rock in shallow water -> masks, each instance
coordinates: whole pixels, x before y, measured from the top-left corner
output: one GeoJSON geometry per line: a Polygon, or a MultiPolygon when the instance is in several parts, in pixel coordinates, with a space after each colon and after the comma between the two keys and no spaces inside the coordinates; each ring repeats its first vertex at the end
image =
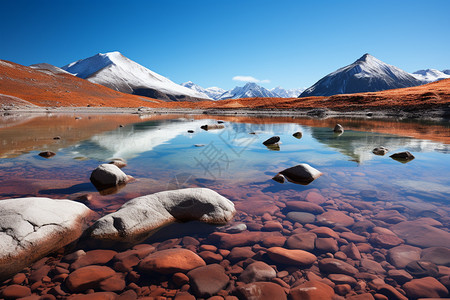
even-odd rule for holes
{"type": "Polygon", "coordinates": [[[378,155],[382,156],[386,154],[389,150],[386,148],[382,146],[375,148],[371,151],[376,155],[378,155]]]}
{"type": "Polygon", "coordinates": [[[221,265],[217,264],[210,264],[212,265],[203,266],[190,271],[186,274],[190,278],[190,282],[196,295],[199,297],[203,297],[205,298],[210,297],[226,287],[229,281],[229,277],[225,273],[225,269],[221,265]]]}
{"type": "Polygon", "coordinates": [[[102,164],[95,169],[91,174],[90,179],[93,184],[97,187],[101,189],[119,185],[127,182],[128,178],[126,174],[122,171],[121,171],[119,167],[114,164],[102,164]]]}
{"type": "Polygon", "coordinates": [[[401,152],[393,154],[390,156],[391,158],[400,162],[405,163],[410,161],[414,159],[415,157],[408,151],[403,151],[405,152],[401,152]]]}
{"type": "Polygon", "coordinates": [[[239,299],[248,300],[262,300],[266,299],[277,300],[283,300],[287,299],[286,293],[283,288],[279,285],[275,283],[269,282],[254,282],[238,287],[235,292],[238,296],[239,299]]]}
{"type": "Polygon", "coordinates": [[[87,222],[92,216],[92,211],[83,204],[74,201],[66,200],[55,200],[47,198],[20,198],[16,199],[9,199],[0,201],[0,279],[5,279],[19,271],[30,263],[39,258],[68,244],[80,236],[87,222]]]}
{"type": "Polygon", "coordinates": [[[285,178],[291,182],[306,185],[310,183],[322,175],[322,173],[316,169],[307,164],[299,164],[299,165],[286,169],[280,172],[279,174],[283,175],[285,178]]]}
{"type": "Polygon", "coordinates": [[[95,223],[88,229],[88,233],[91,238],[108,241],[131,242],[137,242],[145,238],[155,230],[159,229],[162,226],[175,221],[187,221],[196,220],[211,224],[225,224],[234,216],[235,210],[234,205],[230,200],[211,190],[206,188],[189,188],[180,190],[166,191],[133,199],[123,205],[117,212],[104,216],[95,223]]]}
{"type": "Polygon", "coordinates": [[[275,144],[279,142],[280,141],[280,137],[278,136],[274,136],[264,141],[263,144],[264,145],[266,146],[275,144]]]}
{"type": "Polygon", "coordinates": [[[203,259],[193,252],[189,250],[180,248],[170,249],[160,251],[150,254],[146,257],[139,263],[138,268],[141,272],[149,273],[154,272],[165,274],[171,274],[179,272],[186,272],[199,267],[205,266],[206,264],[203,259]]]}

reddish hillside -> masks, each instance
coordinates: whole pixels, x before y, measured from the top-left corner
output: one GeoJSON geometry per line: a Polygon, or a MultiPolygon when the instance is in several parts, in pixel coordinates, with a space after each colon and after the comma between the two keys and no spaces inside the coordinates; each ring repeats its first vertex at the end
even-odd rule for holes
{"type": "Polygon", "coordinates": [[[86,106],[125,107],[156,106],[163,101],[144,97],[125,94],[113,90],[90,82],[68,74],[54,74],[50,72],[43,72],[11,62],[0,60],[0,105],[13,103],[16,105],[22,105],[30,103],[39,106],[86,106]]]}

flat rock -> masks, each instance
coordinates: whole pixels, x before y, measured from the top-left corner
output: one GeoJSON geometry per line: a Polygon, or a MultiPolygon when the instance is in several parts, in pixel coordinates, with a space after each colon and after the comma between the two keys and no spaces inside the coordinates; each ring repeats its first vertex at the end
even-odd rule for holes
{"type": "Polygon", "coordinates": [[[158,272],[164,274],[171,274],[179,272],[186,272],[199,267],[207,265],[206,264],[203,259],[193,252],[189,250],[180,248],[173,249],[169,249],[160,251],[150,254],[146,257],[139,263],[138,268],[141,272],[158,272]]]}
{"type": "Polygon", "coordinates": [[[346,227],[350,226],[354,224],[354,219],[340,211],[337,211],[331,210],[317,216],[317,221],[322,224],[324,225],[331,226],[339,226],[346,227]]]}
{"type": "Polygon", "coordinates": [[[313,251],[315,247],[315,241],[317,237],[315,233],[310,232],[306,232],[308,233],[301,233],[292,235],[287,239],[286,244],[288,248],[292,249],[296,249],[308,251],[313,251]]]}
{"type": "Polygon", "coordinates": [[[441,247],[450,248],[450,233],[441,229],[425,224],[424,224],[419,221],[404,221],[406,222],[401,222],[390,227],[391,230],[401,238],[405,240],[407,244],[424,248],[435,247],[441,247]]]}
{"type": "Polygon", "coordinates": [[[78,268],[90,265],[101,264],[105,264],[109,262],[117,253],[116,251],[110,250],[92,250],[87,252],[86,253],[86,254],[78,258],[71,266],[72,269],[78,269],[78,268]]]}
{"type": "Polygon", "coordinates": [[[288,180],[294,183],[298,183],[301,184],[306,185],[310,183],[322,175],[323,173],[314,168],[307,164],[299,164],[299,165],[286,169],[280,172],[279,173],[283,175],[288,180]]]}
{"type": "Polygon", "coordinates": [[[329,252],[334,253],[338,251],[339,249],[338,244],[336,239],[332,238],[317,238],[315,241],[315,247],[318,251],[323,252],[329,252]]]}
{"type": "Polygon", "coordinates": [[[12,284],[14,285],[10,285],[3,289],[1,293],[3,299],[14,299],[26,297],[31,295],[31,291],[29,287],[24,286],[16,284],[12,284]]]}
{"type": "Polygon", "coordinates": [[[357,281],[354,277],[343,274],[330,274],[329,273],[328,278],[336,284],[348,284],[351,286],[355,286],[357,282],[357,281]]]}
{"type": "Polygon", "coordinates": [[[221,233],[214,233],[210,235],[211,239],[217,241],[221,247],[225,249],[229,249],[240,246],[246,246],[255,244],[263,241],[265,238],[273,236],[283,236],[278,232],[264,232],[257,231],[253,232],[243,232],[235,234],[221,233]]]}
{"type": "Polygon", "coordinates": [[[409,263],[413,261],[420,260],[422,250],[420,248],[408,245],[402,245],[389,249],[388,253],[388,257],[391,264],[400,269],[403,269],[409,263]]]}
{"type": "Polygon", "coordinates": [[[286,300],[287,298],[286,294],[283,288],[279,285],[275,283],[269,282],[253,282],[255,283],[250,283],[236,288],[235,292],[238,296],[239,299],[248,300],[265,300],[269,299],[274,300],[286,300]]]}
{"type": "Polygon", "coordinates": [[[332,288],[326,284],[319,281],[314,280],[312,281],[308,281],[290,290],[290,296],[292,300],[314,300],[318,299],[325,300],[332,300],[335,294],[333,288],[332,288]]]}
{"type": "Polygon", "coordinates": [[[291,210],[295,211],[306,212],[314,214],[319,214],[324,213],[324,209],[320,206],[317,204],[305,201],[289,201],[287,202],[286,203],[286,207],[291,210]]]}
{"type": "Polygon", "coordinates": [[[343,274],[351,276],[354,276],[357,272],[358,274],[358,270],[349,264],[345,262],[336,259],[330,258],[325,258],[319,261],[319,267],[321,271],[328,274],[332,273],[339,274],[343,274]]]}
{"type": "Polygon", "coordinates": [[[441,265],[445,266],[450,267],[450,249],[442,247],[432,247],[430,248],[424,249],[421,254],[421,260],[425,261],[429,261],[434,263],[437,265],[441,265]]]}
{"type": "Polygon", "coordinates": [[[381,264],[373,260],[365,258],[364,258],[362,259],[361,260],[361,267],[367,270],[368,273],[383,274],[387,273],[386,272],[382,266],[381,265],[381,264]]]}
{"type": "Polygon", "coordinates": [[[274,261],[278,263],[289,265],[300,266],[308,266],[314,263],[318,258],[313,254],[303,250],[297,250],[287,249],[279,247],[272,247],[267,250],[268,257],[274,261]]]}
{"type": "Polygon", "coordinates": [[[288,213],[287,213],[286,217],[293,222],[297,222],[301,224],[305,224],[314,223],[316,218],[314,214],[309,213],[305,212],[300,212],[292,211],[288,213]]]}
{"type": "Polygon", "coordinates": [[[371,235],[370,240],[370,241],[375,247],[390,248],[397,246],[405,242],[401,239],[395,235],[389,234],[376,234],[376,233],[371,235]]]}
{"type": "Polygon", "coordinates": [[[257,261],[247,266],[244,271],[240,274],[239,280],[246,283],[249,283],[257,281],[269,281],[274,278],[276,277],[276,272],[272,267],[261,261],[257,261]]]}
{"type": "Polygon", "coordinates": [[[310,232],[314,233],[319,237],[327,238],[330,237],[337,239],[339,238],[339,233],[338,235],[335,231],[328,227],[317,227],[312,229],[311,228],[310,232]]]}
{"type": "Polygon", "coordinates": [[[187,277],[188,276],[193,289],[196,296],[205,298],[210,297],[226,287],[230,279],[225,273],[225,269],[221,265],[217,264],[211,264],[194,269],[187,273],[187,277]]]}
{"type": "Polygon", "coordinates": [[[108,267],[104,266],[87,266],[78,269],[71,273],[70,273],[65,282],[68,289],[73,292],[82,292],[88,289],[94,289],[99,287],[100,282],[113,276],[116,274],[115,271],[108,267]]]}
{"type": "Polygon", "coordinates": [[[402,287],[405,291],[407,295],[410,299],[427,298],[440,298],[447,297],[449,293],[446,287],[439,282],[439,281],[432,277],[426,277],[419,279],[414,279],[404,284],[402,287]]]}
{"type": "Polygon", "coordinates": [[[207,188],[189,188],[177,190],[166,191],[133,199],[124,204],[118,211],[107,215],[96,221],[88,230],[90,237],[94,239],[125,242],[137,242],[144,239],[154,231],[167,224],[177,221],[181,222],[195,220],[201,221],[210,224],[225,224],[234,216],[235,210],[234,205],[230,200],[207,188]]]}
{"type": "Polygon", "coordinates": [[[437,277],[439,274],[439,270],[438,268],[434,263],[426,261],[412,261],[406,265],[405,270],[409,273],[415,277],[428,277],[426,276],[437,277]]]}
{"type": "Polygon", "coordinates": [[[0,280],[4,280],[25,267],[34,261],[68,244],[78,238],[82,233],[87,223],[92,217],[92,211],[83,204],[74,201],[66,200],[55,200],[47,198],[20,198],[16,199],[0,200],[0,280]]]}

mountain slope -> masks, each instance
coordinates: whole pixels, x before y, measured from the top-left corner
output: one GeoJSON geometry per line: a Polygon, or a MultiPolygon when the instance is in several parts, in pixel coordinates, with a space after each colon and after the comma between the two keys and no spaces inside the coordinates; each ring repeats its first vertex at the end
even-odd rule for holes
{"type": "Polygon", "coordinates": [[[190,81],[183,83],[180,85],[185,87],[204,94],[207,95],[210,99],[217,100],[226,90],[216,87],[214,87],[204,88],[190,81]]]}
{"type": "Polygon", "coordinates": [[[73,62],[61,68],[79,77],[124,93],[133,94],[171,101],[209,99],[206,95],[181,86],[127,58],[118,52],[110,52],[104,54],[100,53],[91,57],[73,62]]]}
{"type": "Polygon", "coordinates": [[[295,98],[299,96],[305,89],[304,88],[294,89],[285,89],[279,86],[269,90],[274,93],[279,97],[286,98],[295,98]]]}
{"type": "Polygon", "coordinates": [[[235,88],[231,90],[226,92],[219,97],[219,100],[230,99],[248,98],[259,97],[278,97],[276,94],[260,86],[255,83],[248,83],[243,87],[235,87],[235,88]]]}
{"type": "Polygon", "coordinates": [[[28,105],[25,101],[38,106],[88,106],[125,107],[134,107],[147,106],[154,107],[164,101],[134,95],[124,94],[66,73],[53,72],[48,70],[44,71],[2,60],[0,60],[0,104],[9,104],[14,103],[18,104],[22,101],[22,105],[28,105]]]}
{"type": "Polygon", "coordinates": [[[325,76],[312,86],[305,90],[299,97],[318,96],[329,96],[339,94],[348,94],[366,92],[373,92],[391,89],[416,86],[424,83],[412,75],[394,66],[385,63],[368,54],[366,54],[353,63],[325,76]]]}
{"type": "Polygon", "coordinates": [[[445,73],[435,69],[427,69],[425,70],[420,70],[413,73],[411,74],[415,77],[425,83],[428,83],[439,80],[450,78],[450,75],[446,74],[445,73]]]}
{"type": "Polygon", "coordinates": [[[39,71],[49,74],[68,74],[72,75],[72,74],[60,68],[50,64],[46,63],[38,63],[40,64],[35,64],[28,66],[39,71]]]}

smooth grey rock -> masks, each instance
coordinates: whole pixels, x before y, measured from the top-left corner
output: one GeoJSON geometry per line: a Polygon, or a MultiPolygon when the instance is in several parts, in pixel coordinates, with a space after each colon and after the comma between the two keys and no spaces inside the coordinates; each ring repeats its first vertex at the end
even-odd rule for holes
{"type": "Polygon", "coordinates": [[[305,224],[313,223],[316,220],[315,215],[305,212],[296,212],[292,211],[287,214],[287,219],[288,219],[294,222],[297,222],[304,225],[305,224]]]}
{"type": "Polygon", "coordinates": [[[238,233],[247,230],[247,225],[244,223],[238,223],[240,224],[236,224],[226,229],[226,232],[229,233],[238,233]]]}
{"type": "Polygon", "coordinates": [[[55,200],[47,198],[20,198],[16,199],[0,200],[0,282],[22,269],[34,261],[68,244],[79,237],[82,233],[87,221],[91,216],[92,211],[82,203],[68,200],[55,200]]]}
{"type": "Polygon", "coordinates": [[[93,184],[97,186],[104,187],[109,187],[118,185],[127,182],[128,178],[124,172],[120,170],[120,168],[113,164],[102,164],[97,167],[91,174],[90,179],[93,184]]]}
{"type": "Polygon", "coordinates": [[[185,189],[166,191],[140,197],[131,200],[126,203],[117,211],[107,215],[98,220],[89,228],[88,233],[91,238],[108,241],[131,242],[137,242],[148,237],[156,230],[167,224],[177,221],[187,221],[196,220],[211,224],[225,224],[235,215],[235,208],[233,202],[214,191],[206,188],[188,188],[185,189]]]}

